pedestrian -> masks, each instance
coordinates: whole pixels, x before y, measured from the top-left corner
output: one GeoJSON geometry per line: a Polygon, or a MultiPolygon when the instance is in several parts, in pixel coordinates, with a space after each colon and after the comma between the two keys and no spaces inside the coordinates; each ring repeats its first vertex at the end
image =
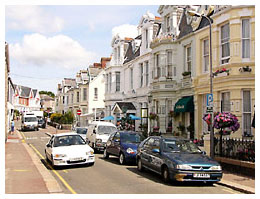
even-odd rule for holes
{"type": "Polygon", "coordinates": [[[11,123],[11,134],[14,134],[14,120],[12,120],[11,123]]]}

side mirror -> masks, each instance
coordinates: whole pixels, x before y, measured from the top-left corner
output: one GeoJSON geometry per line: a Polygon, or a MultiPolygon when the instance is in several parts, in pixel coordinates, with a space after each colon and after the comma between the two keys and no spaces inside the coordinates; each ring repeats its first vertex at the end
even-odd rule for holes
{"type": "Polygon", "coordinates": [[[160,150],[158,149],[153,149],[152,152],[155,153],[160,153],[160,150]]]}
{"type": "Polygon", "coordinates": [[[96,130],[94,128],[93,130],[93,134],[96,134],[96,130]]]}
{"type": "Polygon", "coordinates": [[[49,148],[50,147],[52,146],[48,143],[48,144],[45,146],[49,148]]]}
{"type": "Polygon", "coordinates": [[[205,155],[206,155],[206,151],[202,151],[202,154],[205,155]]]}

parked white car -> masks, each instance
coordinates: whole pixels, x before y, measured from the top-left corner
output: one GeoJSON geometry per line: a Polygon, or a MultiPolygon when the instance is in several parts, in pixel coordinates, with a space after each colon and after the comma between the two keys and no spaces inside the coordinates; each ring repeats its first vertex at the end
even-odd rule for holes
{"type": "Polygon", "coordinates": [[[63,133],[52,135],[49,141],[46,145],[45,150],[46,160],[50,160],[52,164],[53,167],[58,166],[72,165],[79,164],[83,164],[94,165],[95,160],[94,151],[83,139],[81,136],[74,132],[71,132],[67,133],[63,133]]]}

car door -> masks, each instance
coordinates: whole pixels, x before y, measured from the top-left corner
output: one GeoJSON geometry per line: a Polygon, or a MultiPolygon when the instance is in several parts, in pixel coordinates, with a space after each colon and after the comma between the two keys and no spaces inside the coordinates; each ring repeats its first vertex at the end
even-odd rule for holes
{"type": "Polygon", "coordinates": [[[46,155],[47,155],[49,159],[51,159],[52,151],[53,144],[54,136],[52,136],[47,145],[49,146],[46,146],[46,155]]]}
{"type": "Polygon", "coordinates": [[[115,133],[111,134],[106,144],[106,149],[107,153],[111,153],[109,154],[113,153],[110,151],[113,151],[112,146],[113,148],[112,144],[112,140],[115,135],[115,133]]]}
{"type": "Polygon", "coordinates": [[[153,151],[155,149],[160,151],[161,150],[160,147],[160,140],[161,139],[158,138],[154,139],[153,143],[150,144],[152,144],[150,154],[149,152],[150,157],[149,160],[151,161],[150,164],[151,168],[155,171],[159,172],[161,171],[161,167],[162,163],[161,153],[160,153],[153,151]]]}
{"type": "Polygon", "coordinates": [[[149,138],[143,145],[143,146],[140,150],[140,155],[143,165],[148,167],[149,169],[151,165],[150,164],[151,160],[150,162],[150,156],[151,144],[152,142],[153,144],[154,138],[149,138]]]}
{"type": "Polygon", "coordinates": [[[116,133],[115,134],[111,141],[111,154],[118,156],[120,151],[120,133],[118,132],[116,133]]]}

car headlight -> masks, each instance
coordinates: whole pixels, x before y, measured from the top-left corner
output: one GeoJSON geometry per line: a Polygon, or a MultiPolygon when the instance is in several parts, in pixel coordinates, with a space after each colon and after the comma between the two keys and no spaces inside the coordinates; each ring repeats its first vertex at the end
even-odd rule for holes
{"type": "Polygon", "coordinates": [[[191,166],[183,164],[179,165],[176,166],[177,169],[186,170],[190,170],[193,168],[191,166]]]}
{"type": "Polygon", "coordinates": [[[94,151],[90,151],[86,152],[86,155],[93,155],[94,153],[94,151]]]}
{"type": "Polygon", "coordinates": [[[97,139],[96,141],[97,143],[101,143],[102,141],[102,139],[97,139]]]}
{"type": "Polygon", "coordinates": [[[55,157],[56,158],[66,157],[66,154],[55,154],[54,158],[55,157]]]}
{"type": "Polygon", "coordinates": [[[211,165],[210,170],[214,170],[214,171],[218,170],[222,170],[222,167],[220,166],[212,166],[211,165]]]}
{"type": "Polygon", "coordinates": [[[125,151],[130,154],[134,154],[136,152],[131,148],[129,148],[125,151]]]}

